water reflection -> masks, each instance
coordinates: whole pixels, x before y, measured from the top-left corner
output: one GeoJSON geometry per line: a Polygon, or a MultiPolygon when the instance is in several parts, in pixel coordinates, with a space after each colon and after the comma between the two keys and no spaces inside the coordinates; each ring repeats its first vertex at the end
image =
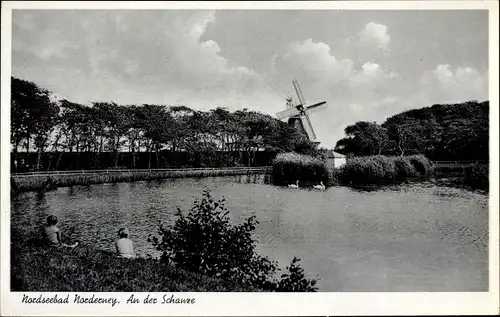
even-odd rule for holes
{"type": "Polygon", "coordinates": [[[294,256],[302,258],[301,262],[308,275],[321,277],[320,290],[335,291],[487,291],[488,279],[487,261],[488,239],[488,201],[486,195],[461,189],[436,186],[431,183],[405,184],[398,186],[379,187],[375,190],[332,187],[325,191],[297,190],[269,185],[269,177],[264,175],[242,175],[231,177],[194,178],[94,185],[63,188],[38,196],[32,193],[23,194],[11,200],[12,229],[23,234],[34,234],[34,228],[43,223],[48,214],[59,216],[61,231],[66,232],[73,230],[76,238],[96,244],[100,248],[111,250],[119,227],[128,227],[136,248],[141,255],[159,255],[147,240],[149,233],[156,233],[160,223],[170,224],[174,223],[177,207],[186,213],[206,188],[210,189],[215,198],[225,197],[232,222],[239,223],[254,213],[259,221],[255,234],[258,252],[278,261],[283,269],[294,256]]]}

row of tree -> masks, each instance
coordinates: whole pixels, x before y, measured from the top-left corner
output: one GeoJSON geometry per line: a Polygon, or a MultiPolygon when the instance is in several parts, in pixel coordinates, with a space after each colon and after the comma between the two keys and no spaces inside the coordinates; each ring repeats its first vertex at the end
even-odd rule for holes
{"type": "Polygon", "coordinates": [[[488,160],[489,154],[489,102],[470,101],[465,103],[445,105],[434,105],[430,107],[406,111],[387,118],[382,124],[362,121],[349,126],[345,128],[346,137],[338,141],[336,145],[336,151],[351,156],[366,156],[379,154],[386,155],[406,155],[423,154],[432,160],[488,160]]]}
{"type": "MultiPolygon", "coordinates": [[[[92,153],[95,167],[102,167],[99,156],[103,153],[114,153],[114,165],[105,167],[118,167],[120,153],[126,151],[132,153],[132,166],[126,167],[135,167],[135,153],[144,152],[155,154],[156,162],[149,160],[148,167],[159,167],[160,151],[183,152],[195,154],[203,153],[213,160],[222,152],[246,153],[248,160],[247,164],[252,165],[252,159],[257,151],[283,152],[294,151],[302,153],[316,152],[314,144],[287,124],[267,115],[245,109],[233,113],[221,107],[206,112],[194,110],[184,106],[169,106],[145,104],[141,105],[119,105],[112,102],[95,102],[88,106],[65,100],[55,100],[51,92],[31,82],[11,77],[11,141],[13,156],[21,152],[37,152],[37,158],[34,170],[42,169],[42,155],[55,155],[61,158],[61,153],[92,153]]],[[[227,166],[235,162],[223,162],[227,166]]]]}

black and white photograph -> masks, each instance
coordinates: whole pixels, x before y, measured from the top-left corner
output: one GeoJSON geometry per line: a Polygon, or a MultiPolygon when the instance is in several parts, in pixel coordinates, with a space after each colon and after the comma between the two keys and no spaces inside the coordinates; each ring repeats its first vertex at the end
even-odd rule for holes
{"type": "MultiPolygon", "coordinates": [[[[370,295],[459,293],[448,310],[423,308],[424,314],[454,311],[458,307],[471,307],[466,312],[498,314],[498,89],[498,54],[498,25],[492,30],[492,17],[498,21],[498,1],[471,1],[468,10],[452,0],[438,10],[402,6],[403,0],[393,9],[377,8],[375,1],[349,9],[333,3],[269,3],[258,6],[203,2],[184,7],[179,3],[152,3],[82,4],[2,4],[2,69],[2,129],[2,296],[15,295],[13,316],[27,308],[27,315],[72,307],[82,316],[87,308],[108,314],[145,314],[154,309],[168,315],[185,308],[211,315],[199,305],[209,305],[212,294],[229,306],[231,296],[285,296],[287,303],[307,306],[304,295],[326,304],[328,296],[363,293],[370,295]],[[474,306],[464,296],[488,298],[488,305],[474,306]],[[9,26],[8,38],[4,39],[4,25],[9,26]]],[[[245,309],[260,315],[267,311],[249,300],[245,309]]],[[[336,315],[336,311],[311,306],[311,314],[336,315]]],[[[345,314],[369,314],[360,310],[341,310],[345,314]]],[[[380,308],[398,303],[377,301],[380,308]]],[[[276,306],[284,297],[271,297],[276,306]]],[[[291,306],[282,311],[290,316],[291,306]]]]}

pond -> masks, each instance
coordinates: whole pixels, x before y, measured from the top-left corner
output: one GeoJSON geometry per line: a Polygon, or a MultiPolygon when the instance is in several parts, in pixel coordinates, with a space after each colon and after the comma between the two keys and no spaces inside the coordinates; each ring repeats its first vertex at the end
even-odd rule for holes
{"type": "Polygon", "coordinates": [[[144,256],[158,254],[147,241],[148,233],[156,233],[160,222],[173,224],[176,208],[188,212],[196,199],[200,199],[204,189],[210,189],[216,199],[224,197],[234,223],[239,223],[254,213],[259,221],[255,234],[258,243],[258,253],[278,261],[283,270],[295,255],[299,257],[308,277],[319,277],[319,291],[361,292],[366,291],[410,291],[414,292],[437,291],[488,291],[488,195],[450,187],[441,187],[431,183],[416,183],[365,191],[342,187],[332,187],[324,191],[279,187],[267,184],[265,175],[245,176],[176,179],[157,181],[92,185],[58,189],[42,195],[27,192],[11,200],[11,228],[19,234],[33,234],[49,213],[59,216],[62,232],[74,231],[72,237],[84,241],[93,241],[99,248],[112,250],[117,231],[121,227],[129,228],[137,253],[144,256]]]}

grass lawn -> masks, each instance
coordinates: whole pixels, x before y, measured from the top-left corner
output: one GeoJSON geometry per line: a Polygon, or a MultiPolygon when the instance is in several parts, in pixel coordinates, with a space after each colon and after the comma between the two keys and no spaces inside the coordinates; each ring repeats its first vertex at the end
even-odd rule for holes
{"type": "Polygon", "coordinates": [[[234,291],[256,291],[249,289],[244,289],[233,283],[189,272],[166,265],[157,260],[144,258],[130,259],[115,258],[113,254],[85,245],[80,245],[74,249],[46,247],[31,243],[12,243],[11,248],[11,291],[37,291],[98,292],[221,292],[234,291]]]}

